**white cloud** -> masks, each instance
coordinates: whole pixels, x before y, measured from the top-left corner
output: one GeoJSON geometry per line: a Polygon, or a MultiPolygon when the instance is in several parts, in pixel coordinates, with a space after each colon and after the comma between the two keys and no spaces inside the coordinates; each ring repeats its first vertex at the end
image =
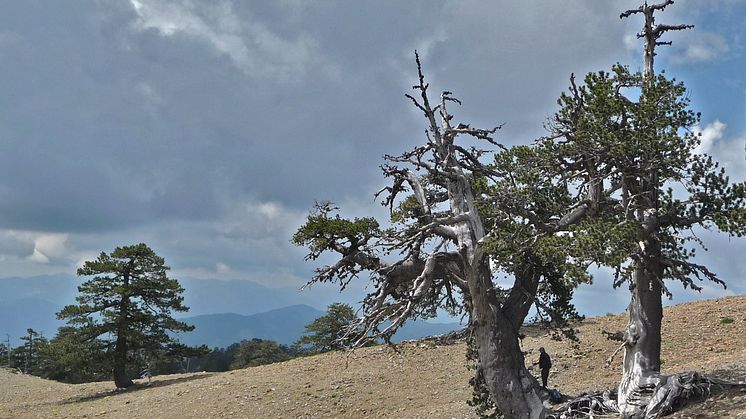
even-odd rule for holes
{"type": "Polygon", "coordinates": [[[68,250],[66,246],[68,235],[67,233],[51,233],[17,230],[0,230],[0,258],[4,263],[4,274],[9,274],[11,270],[8,266],[25,261],[34,264],[48,265],[53,258],[57,262],[63,262],[68,256],[68,250]]]}
{"type": "Polygon", "coordinates": [[[628,51],[637,51],[641,49],[641,42],[635,33],[628,33],[624,35],[623,40],[625,47],[628,51]]]}
{"type": "Polygon", "coordinates": [[[705,126],[703,129],[699,127],[695,127],[695,132],[700,134],[700,145],[692,152],[695,154],[707,154],[711,153],[713,146],[715,142],[722,139],[728,126],[717,118],[715,121],[705,126]]]}
{"type": "Polygon", "coordinates": [[[221,274],[227,274],[233,272],[230,266],[222,262],[217,262],[215,268],[216,273],[221,274]]]}
{"type": "Polygon", "coordinates": [[[62,233],[38,233],[34,239],[34,249],[32,255],[29,256],[29,260],[33,262],[45,264],[49,263],[51,258],[57,258],[65,256],[66,252],[65,244],[66,244],[68,238],[68,234],[62,233]]]}
{"type": "Polygon", "coordinates": [[[689,34],[682,36],[681,40],[674,44],[680,46],[671,58],[672,62],[678,64],[707,62],[719,59],[728,53],[731,49],[724,37],[718,34],[705,32],[700,30],[695,34],[689,34]]]}
{"type": "Polygon", "coordinates": [[[37,249],[34,249],[33,253],[30,257],[29,255],[29,260],[36,263],[40,263],[45,264],[49,263],[49,258],[44,254],[37,249]]]}
{"type": "Polygon", "coordinates": [[[695,127],[695,132],[701,132],[701,143],[694,151],[694,153],[701,154],[709,154],[726,169],[726,174],[730,177],[731,181],[738,182],[746,180],[746,142],[744,134],[736,138],[729,138],[727,134],[727,125],[716,118],[715,121],[707,125],[703,128],[695,127]]]}
{"type": "Polygon", "coordinates": [[[302,223],[304,213],[288,208],[277,202],[248,202],[229,211],[218,223],[217,229],[220,234],[227,238],[241,240],[264,240],[276,237],[289,237],[293,230],[302,223]]]}
{"type": "Polygon", "coordinates": [[[251,77],[278,77],[296,80],[317,53],[315,44],[310,38],[285,39],[274,33],[267,25],[255,19],[238,18],[234,12],[232,3],[228,1],[204,2],[194,2],[187,0],[156,1],[150,0],[130,0],[138,16],[137,26],[140,30],[155,29],[167,37],[183,34],[205,42],[213,47],[218,53],[227,55],[235,66],[251,77]]]}
{"type": "Polygon", "coordinates": [[[65,245],[68,239],[68,234],[64,233],[45,233],[39,235],[35,240],[35,249],[43,253],[48,256],[55,257],[59,257],[65,255],[65,245]]]}

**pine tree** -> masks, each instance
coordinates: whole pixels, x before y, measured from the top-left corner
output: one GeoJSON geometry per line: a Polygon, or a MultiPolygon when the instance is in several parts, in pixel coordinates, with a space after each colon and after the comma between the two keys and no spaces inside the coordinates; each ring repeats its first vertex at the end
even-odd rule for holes
{"type": "Polygon", "coordinates": [[[233,360],[230,365],[230,369],[237,369],[269,364],[286,361],[291,358],[286,347],[274,341],[253,338],[255,339],[242,341],[235,352],[233,360]]]}
{"type": "Polygon", "coordinates": [[[310,345],[310,350],[317,352],[323,352],[341,349],[349,345],[345,344],[344,338],[356,319],[352,307],[349,305],[341,303],[334,303],[328,306],[326,314],[316,319],[311,323],[305,326],[305,335],[300,338],[296,343],[303,346],[310,345]]]}
{"type": "Polygon", "coordinates": [[[25,374],[31,374],[38,375],[38,372],[42,369],[43,365],[42,351],[48,342],[42,335],[32,328],[28,328],[25,335],[20,338],[23,342],[21,346],[15,348],[12,352],[13,363],[15,367],[20,369],[25,374]]]}
{"type": "Polygon", "coordinates": [[[76,273],[80,276],[94,276],[77,288],[80,294],[76,299],[79,304],[66,306],[57,316],[76,328],[84,342],[99,338],[104,341],[117,388],[125,388],[134,384],[128,370],[139,354],[146,353],[156,355],[174,355],[185,348],[168,333],[174,331],[191,331],[194,327],[174,319],[171,315],[172,311],[185,312],[189,308],[183,305],[183,289],[176,280],[168,277],[167,272],[170,268],[165,265],[165,260],[143,243],[131,246],[119,247],[109,254],[102,252],[96,260],[86,262],[76,273]]]}
{"type": "Polygon", "coordinates": [[[672,284],[680,283],[685,288],[700,290],[699,281],[709,281],[725,285],[715,272],[692,260],[701,242],[695,233],[697,228],[711,229],[737,236],[746,235],[746,183],[731,183],[725,173],[710,156],[697,153],[700,138],[693,129],[699,122],[699,115],[689,109],[689,100],[683,84],[666,78],[664,74],[632,73],[625,67],[617,65],[609,72],[590,73],[580,87],[572,79],[570,91],[560,98],[561,109],[553,118],[553,137],[543,143],[547,171],[544,175],[575,186],[583,199],[578,204],[593,207],[592,216],[577,225],[561,238],[555,238],[554,249],[565,248],[577,259],[612,267],[615,271],[615,288],[628,283],[631,296],[628,325],[623,334],[624,371],[618,394],[618,408],[623,417],[656,417],[673,409],[686,395],[681,389],[712,384],[691,374],[666,375],[661,373],[661,353],[662,295],[671,297],[672,284]]]}
{"type": "Polygon", "coordinates": [[[103,380],[107,377],[110,370],[108,356],[104,349],[107,343],[100,339],[85,340],[80,338],[81,331],[73,327],[63,326],[58,329],[58,333],[40,350],[43,361],[43,367],[38,371],[38,375],[48,379],[70,383],[78,383],[103,380]]]}

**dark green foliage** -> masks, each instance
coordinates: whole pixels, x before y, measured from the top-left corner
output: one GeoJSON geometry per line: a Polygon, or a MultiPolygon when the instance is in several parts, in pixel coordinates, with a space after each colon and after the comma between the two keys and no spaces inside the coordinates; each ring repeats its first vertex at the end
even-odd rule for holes
{"type": "Polygon", "coordinates": [[[154,367],[154,371],[159,374],[199,371],[221,372],[239,368],[261,365],[288,360],[303,354],[297,348],[280,345],[270,340],[253,339],[231,344],[225,348],[216,348],[194,356],[185,357],[167,362],[159,362],[154,367]]]}
{"type": "Polygon", "coordinates": [[[234,355],[234,358],[229,369],[237,369],[275,363],[285,361],[291,359],[288,348],[277,344],[277,342],[270,340],[253,339],[241,341],[234,355]]]}
{"type": "Polygon", "coordinates": [[[720,324],[724,324],[722,325],[734,323],[734,319],[726,316],[727,317],[722,317],[720,320],[720,324]]]}
{"type": "Polygon", "coordinates": [[[211,351],[205,344],[198,347],[190,347],[179,343],[173,344],[168,345],[162,350],[154,354],[150,353],[141,352],[138,365],[149,365],[151,374],[156,375],[164,374],[185,373],[200,370],[197,362],[194,362],[207,354],[211,351]]]}
{"type": "Polygon", "coordinates": [[[26,374],[31,374],[38,375],[44,368],[45,361],[42,355],[44,349],[48,343],[47,339],[42,336],[33,329],[29,328],[26,335],[21,337],[22,345],[11,350],[10,359],[10,367],[15,368],[26,374]]]}
{"type": "Polygon", "coordinates": [[[659,248],[655,263],[661,271],[660,278],[678,280],[686,287],[700,288],[692,279],[721,281],[706,267],[690,262],[699,241],[691,231],[692,227],[716,228],[734,235],[743,235],[746,230],[745,184],[729,184],[727,176],[710,157],[693,153],[701,141],[692,129],[699,121],[699,115],[689,109],[689,101],[683,84],[666,78],[663,73],[647,82],[640,73],[630,73],[626,67],[616,65],[611,72],[590,73],[585,79],[585,85],[578,87],[573,80],[570,90],[559,98],[560,109],[552,120],[552,136],[540,142],[537,148],[546,176],[579,192],[578,196],[586,196],[594,216],[568,229],[568,235],[552,238],[547,244],[550,252],[557,249],[578,262],[614,267],[616,271],[616,286],[630,279],[644,253],[659,248]],[[593,185],[600,185],[600,190],[593,196],[593,185]]]}
{"type": "Polygon", "coordinates": [[[45,378],[70,383],[78,383],[103,380],[110,376],[111,368],[108,356],[104,350],[105,342],[99,339],[85,340],[80,338],[78,329],[71,327],[60,327],[56,336],[49,341],[41,350],[41,355],[44,360],[42,369],[35,374],[45,378]]]}
{"type": "Polygon", "coordinates": [[[196,370],[209,371],[228,371],[238,349],[240,345],[239,343],[234,343],[225,348],[215,348],[207,354],[195,360],[196,362],[196,370]]]}
{"type": "Polygon", "coordinates": [[[9,350],[8,346],[4,343],[0,343],[0,366],[8,366],[9,368],[8,361],[9,350]]]}
{"type": "MultiPolygon", "coordinates": [[[[344,254],[350,254],[359,251],[367,250],[370,241],[381,234],[378,223],[375,219],[367,217],[351,220],[343,219],[337,213],[332,217],[328,216],[338,209],[330,202],[320,202],[315,205],[314,210],[307,218],[306,222],[292,237],[291,242],[298,246],[305,246],[310,250],[304,260],[315,260],[327,250],[344,248],[344,254]]],[[[343,289],[351,279],[365,269],[357,264],[352,259],[330,269],[320,268],[316,270],[319,281],[339,282],[343,289]]]]}
{"type": "Polygon", "coordinates": [[[341,303],[333,303],[327,307],[327,314],[316,319],[311,323],[305,326],[305,334],[295,343],[302,347],[307,347],[313,352],[322,352],[343,349],[349,346],[349,342],[345,338],[356,319],[356,317],[351,306],[341,303]]]}
{"type": "MultiPolygon", "coordinates": [[[[553,234],[556,229],[553,225],[575,203],[566,183],[545,174],[545,160],[550,156],[540,147],[516,146],[495,155],[495,160],[489,169],[495,173],[489,182],[483,178],[476,178],[471,182],[475,192],[479,196],[478,207],[485,225],[493,226],[487,244],[495,268],[517,278],[536,275],[540,277],[535,295],[535,304],[537,315],[534,321],[561,330],[566,336],[573,336],[569,321],[582,319],[572,303],[573,291],[580,283],[589,283],[593,280],[587,272],[588,260],[574,258],[572,234],[560,235],[553,234]]],[[[572,224],[565,229],[580,229],[584,227],[572,224]]]]}
{"type": "Polygon", "coordinates": [[[109,361],[118,387],[125,387],[132,384],[131,379],[141,367],[137,365],[143,358],[156,359],[184,354],[187,349],[168,334],[173,331],[189,331],[194,328],[171,317],[172,312],[184,312],[189,309],[183,305],[182,289],[177,280],[167,277],[168,267],[163,259],[157,255],[145,243],[132,246],[118,247],[111,254],[101,253],[96,260],[86,262],[78,271],[79,276],[94,276],[78,287],[80,294],[76,299],[79,304],[66,306],[58,315],[76,329],[81,342],[93,342],[100,338],[103,351],[109,355],[109,361]]]}

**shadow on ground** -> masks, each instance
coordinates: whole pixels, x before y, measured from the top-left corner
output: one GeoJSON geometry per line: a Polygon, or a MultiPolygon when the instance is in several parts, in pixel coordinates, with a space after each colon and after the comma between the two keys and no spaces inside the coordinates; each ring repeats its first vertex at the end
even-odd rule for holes
{"type": "Polygon", "coordinates": [[[61,405],[78,403],[95,400],[107,397],[112,397],[148,389],[160,387],[207,378],[214,374],[208,373],[200,373],[193,375],[168,379],[152,381],[150,385],[147,384],[137,383],[126,389],[116,389],[107,391],[97,392],[95,394],[82,396],[75,396],[56,403],[61,405]]]}

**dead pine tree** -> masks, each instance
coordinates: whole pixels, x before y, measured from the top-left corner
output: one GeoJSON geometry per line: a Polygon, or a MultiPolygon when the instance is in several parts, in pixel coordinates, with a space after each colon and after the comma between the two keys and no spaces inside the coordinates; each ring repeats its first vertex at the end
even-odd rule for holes
{"type": "Polygon", "coordinates": [[[631,296],[628,325],[621,338],[624,351],[623,374],[618,390],[617,409],[624,418],[655,418],[672,411],[690,398],[706,395],[713,385],[726,385],[724,381],[693,373],[663,374],[660,367],[662,307],[662,295],[671,296],[667,282],[679,282],[686,288],[701,290],[698,281],[706,280],[725,285],[708,267],[691,261],[700,242],[693,228],[716,229],[735,236],[746,234],[746,183],[731,184],[724,172],[711,157],[695,152],[701,140],[693,128],[699,123],[699,115],[689,109],[689,101],[683,84],[654,73],[653,65],[656,46],[671,44],[658,40],[666,31],[689,29],[692,25],[660,25],[655,23],[654,14],[672,4],[672,0],[657,4],[644,4],[639,8],[622,13],[622,19],[640,13],[645,17],[644,27],[638,36],[644,40],[642,73],[630,73],[626,67],[617,65],[609,72],[590,73],[579,87],[572,77],[569,92],[560,97],[560,111],[551,119],[552,136],[543,143],[560,162],[558,171],[569,181],[584,186],[590,183],[617,191],[601,200],[590,199],[589,204],[599,209],[583,230],[574,231],[575,252],[582,253],[583,249],[598,249],[581,255],[586,258],[615,269],[615,287],[628,283],[631,296]]]}
{"type": "Polygon", "coordinates": [[[335,263],[317,268],[310,283],[336,282],[343,288],[361,273],[370,273],[372,290],[363,301],[363,316],[351,329],[358,337],[356,345],[380,337],[387,339],[408,319],[433,317],[439,308],[468,315],[478,354],[481,382],[489,392],[489,399],[501,414],[513,418],[543,418],[551,414],[542,402],[546,396],[537,381],[526,368],[519,338],[520,328],[534,303],[547,320],[555,319],[559,325],[563,316],[576,314],[570,302],[576,281],[568,280],[562,257],[545,258],[537,244],[577,218],[580,211],[573,211],[565,217],[552,217],[558,212],[536,202],[562,206],[568,200],[565,186],[547,185],[549,189],[522,187],[535,179],[521,163],[531,151],[521,147],[514,153],[498,144],[492,137],[499,127],[485,130],[454,122],[448,107],[461,104],[449,91],[442,92],[437,103],[431,103],[420,60],[416,54],[418,82],[413,88],[418,94],[406,96],[427,120],[424,144],[397,156],[386,156],[382,172],[392,183],[375,194],[391,212],[391,226],[383,229],[374,218],[344,219],[330,202],[318,203],[293,237],[293,244],[309,248],[308,260],[315,260],[327,252],[338,256],[335,263]],[[514,280],[510,288],[501,288],[495,285],[493,269],[500,269],[514,280]],[[494,158],[495,164],[483,163],[489,157],[494,158]],[[494,151],[478,149],[479,144],[494,151]]]}

